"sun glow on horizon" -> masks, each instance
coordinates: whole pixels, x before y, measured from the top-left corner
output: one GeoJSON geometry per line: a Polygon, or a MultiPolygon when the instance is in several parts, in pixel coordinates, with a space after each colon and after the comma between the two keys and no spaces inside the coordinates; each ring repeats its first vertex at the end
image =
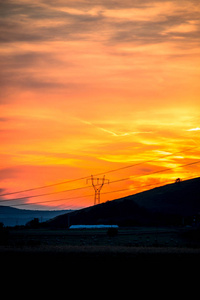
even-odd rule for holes
{"type": "MultiPolygon", "coordinates": [[[[199,177],[199,164],[188,165],[200,159],[200,123],[200,93],[199,78],[200,74],[199,21],[200,5],[198,0],[168,1],[147,0],[140,4],[136,1],[107,1],[89,2],[84,0],[76,1],[37,1],[7,0],[2,5],[1,58],[0,134],[1,138],[0,155],[0,175],[1,181],[0,194],[9,193],[78,178],[84,178],[94,174],[105,173],[112,183],[103,187],[101,201],[106,201],[137,192],[181,178],[199,177]],[[115,172],[109,172],[115,169],[121,169],[115,172]]],[[[10,204],[25,204],[27,208],[77,208],[93,205],[93,188],[83,180],[63,185],[53,186],[43,190],[20,193],[12,196],[24,198],[10,204]],[[33,197],[29,196],[46,193],[52,195],[33,197]],[[61,192],[69,188],[70,192],[61,192]]],[[[12,199],[9,195],[0,199],[12,199]]]]}

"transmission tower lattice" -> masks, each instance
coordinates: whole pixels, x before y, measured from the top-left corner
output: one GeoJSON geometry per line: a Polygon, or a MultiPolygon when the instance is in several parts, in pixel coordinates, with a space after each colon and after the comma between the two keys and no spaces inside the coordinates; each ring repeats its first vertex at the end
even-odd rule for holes
{"type": "Polygon", "coordinates": [[[87,179],[87,184],[89,180],[91,180],[92,185],[95,191],[94,204],[94,205],[99,204],[100,204],[100,192],[102,188],[105,183],[109,183],[109,180],[107,179],[105,179],[105,175],[104,174],[103,178],[94,178],[92,174],[90,179],[89,179],[87,179]]]}

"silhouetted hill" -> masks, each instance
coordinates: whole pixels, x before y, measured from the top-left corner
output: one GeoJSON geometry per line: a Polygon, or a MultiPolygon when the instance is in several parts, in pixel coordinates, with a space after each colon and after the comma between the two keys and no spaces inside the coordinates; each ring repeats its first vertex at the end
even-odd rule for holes
{"type": "Polygon", "coordinates": [[[72,211],[70,210],[59,210],[55,211],[43,210],[31,210],[19,209],[7,206],[0,206],[0,222],[2,222],[5,226],[9,226],[24,225],[35,218],[39,218],[39,220],[44,222],[57,216],[63,214],[67,214],[65,213],[72,211]]]}
{"type": "Polygon", "coordinates": [[[73,224],[117,224],[122,226],[139,225],[179,225],[185,222],[185,224],[192,224],[193,216],[200,214],[200,178],[195,178],[195,179],[184,181],[179,183],[175,183],[156,188],[140,193],[123,198],[111,201],[73,212],[68,215],[64,214],[46,222],[46,226],[59,227],[66,227],[73,224]]]}
{"type": "Polygon", "coordinates": [[[162,187],[157,188],[135,195],[127,197],[124,199],[132,200],[139,205],[144,207],[152,212],[170,214],[176,214],[184,216],[191,216],[197,214],[200,210],[200,178],[196,178],[178,183],[169,184],[162,187]]]}

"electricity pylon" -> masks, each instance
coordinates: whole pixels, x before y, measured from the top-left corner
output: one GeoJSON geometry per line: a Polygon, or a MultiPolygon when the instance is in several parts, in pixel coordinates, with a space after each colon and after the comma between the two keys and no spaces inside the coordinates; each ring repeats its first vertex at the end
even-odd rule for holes
{"type": "Polygon", "coordinates": [[[90,179],[89,179],[87,179],[87,184],[89,180],[91,180],[92,185],[95,191],[94,204],[94,205],[99,204],[100,204],[100,192],[102,188],[105,183],[109,183],[109,180],[107,179],[105,179],[105,175],[104,174],[103,178],[94,178],[92,174],[90,179]]]}

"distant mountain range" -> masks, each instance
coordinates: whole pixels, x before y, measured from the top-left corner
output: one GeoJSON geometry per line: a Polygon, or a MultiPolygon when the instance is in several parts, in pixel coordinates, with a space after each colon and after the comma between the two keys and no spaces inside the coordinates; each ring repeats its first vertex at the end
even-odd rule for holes
{"type": "Polygon", "coordinates": [[[59,210],[55,211],[41,210],[31,210],[19,209],[7,206],[0,206],[0,222],[1,222],[6,226],[26,225],[26,223],[34,219],[34,218],[38,218],[40,222],[44,222],[57,216],[71,212],[73,211],[69,210],[59,210]]]}
{"type": "Polygon", "coordinates": [[[70,225],[81,224],[116,224],[122,226],[127,226],[140,225],[144,226],[153,225],[191,225],[194,221],[194,215],[197,223],[200,216],[200,178],[196,178],[189,180],[170,184],[126,197],[83,209],[72,212],[68,214],[64,214],[46,222],[45,225],[52,227],[66,227],[70,225]]]}

